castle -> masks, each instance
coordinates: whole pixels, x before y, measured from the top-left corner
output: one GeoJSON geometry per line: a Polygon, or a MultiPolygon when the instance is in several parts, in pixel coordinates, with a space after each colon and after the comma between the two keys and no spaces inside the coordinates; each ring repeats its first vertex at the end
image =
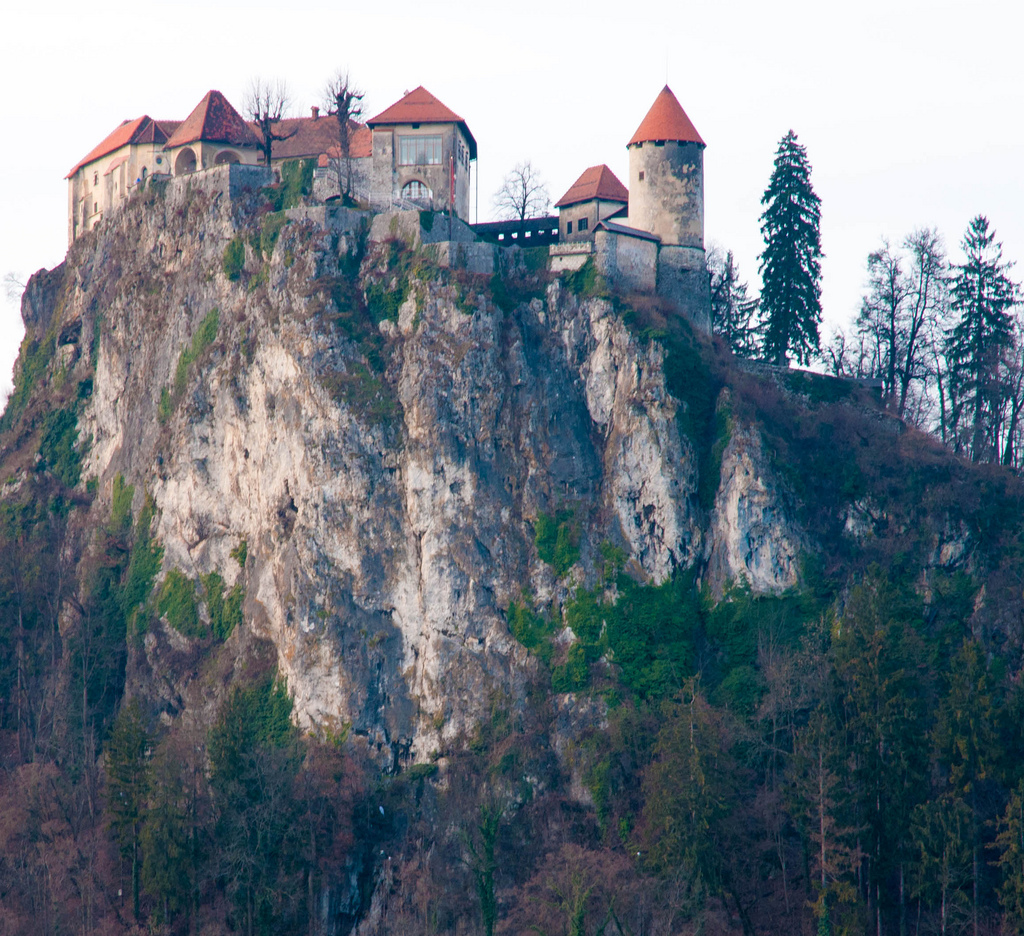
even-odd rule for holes
{"type": "MultiPolygon", "coordinates": [[[[279,176],[282,165],[292,160],[315,159],[313,200],[324,204],[336,199],[347,184],[352,198],[372,214],[408,210],[441,212],[461,222],[458,237],[447,224],[449,240],[505,246],[548,245],[550,270],[578,270],[589,260],[620,291],[660,295],[688,315],[697,326],[708,329],[708,282],[704,250],[703,161],[704,141],[666,84],[629,141],[629,189],[604,164],[588,168],[556,203],[558,217],[470,226],[470,184],[478,147],[466,121],[421,86],[363,124],[350,123],[348,160],[342,160],[337,120],[312,108],[310,117],[282,119],[274,128],[284,139],[274,142],[270,169],[279,176]]],[[[155,120],[146,115],[123,123],[69,171],[68,243],[110,215],[150,178],[181,178],[225,166],[259,166],[264,158],[259,128],[243,119],[222,93],[211,89],[184,121],[155,120]]],[[[486,273],[487,258],[477,250],[476,269],[486,273]]]]}

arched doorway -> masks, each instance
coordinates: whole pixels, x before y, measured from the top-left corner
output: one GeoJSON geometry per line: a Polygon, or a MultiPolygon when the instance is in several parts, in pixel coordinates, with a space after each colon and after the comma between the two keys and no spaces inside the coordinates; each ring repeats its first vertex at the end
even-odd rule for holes
{"type": "Polygon", "coordinates": [[[176,156],[174,171],[175,176],[187,174],[195,171],[197,163],[195,153],[189,148],[185,148],[176,156]]]}
{"type": "Polygon", "coordinates": [[[217,153],[214,162],[215,165],[220,165],[237,164],[241,161],[239,156],[236,152],[229,150],[225,150],[217,153]]]}

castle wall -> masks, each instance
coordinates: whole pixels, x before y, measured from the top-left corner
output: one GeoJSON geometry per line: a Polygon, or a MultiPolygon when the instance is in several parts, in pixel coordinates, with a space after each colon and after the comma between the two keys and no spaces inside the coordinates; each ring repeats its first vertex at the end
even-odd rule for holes
{"type": "Polygon", "coordinates": [[[662,246],[658,253],[657,266],[657,293],[675,306],[700,330],[709,333],[711,329],[710,312],[710,275],[706,267],[704,251],[700,249],[671,246],[662,246]]]}
{"type": "MultiPolygon", "coordinates": [[[[332,157],[326,166],[317,168],[314,173],[313,190],[313,198],[323,201],[339,196],[344,186],[347,171],[344,159],[332,157]]],[[[351,158],[351,195],[355,200],[369,203],[372,189],[373,169],[373,157],[351,158]]]]}
{"type": "Polygon", "coordinates": [[[252,191],[271,184],[273,179],[272,170],[260,165],[234,164],[217,166],[201,172],[196,172],[170,179],[165,196],[168,203],[173,205],[184,201],[191,192],[201,191],[213,196],[222,195],[230,199],[236,198],[246,191],[252,191]]]}
{"type": "Polygon", "coordinates": [[[637,143],[629,147],[629,225],[657,235],[664,244],[704,248],[704,217],[703,148],[700,144],[666,141],[637,143]]]}
{"type": "Polygon", "coordinates": [[[617,289],[624,292],[654,292],[657,284],[658,244],[654,241],[601,230],[594,234],[595,262],[599,271],[617,289]]]}

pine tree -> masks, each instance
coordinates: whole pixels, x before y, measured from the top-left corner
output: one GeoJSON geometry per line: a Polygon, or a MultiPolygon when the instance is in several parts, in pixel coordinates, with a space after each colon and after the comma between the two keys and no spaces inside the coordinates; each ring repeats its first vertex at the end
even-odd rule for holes
{"type": "Polygon", "coordinates": [[[760,271],[763,283],[761,302],[765,322],[764,355],[766,359],[780,365],[786,364],[791,354],[801,363],[807,363],[819,349],[820,297],[820,200],[810,184],[810,168],[805,148],[797,142],[796,135],[791,129],[780,142],[770,181],[760,203],[766,207],[760,218],[765,250],[760,256],[760,271]]]}
{"type": "Polygon", "coordinates": [[[746,357],[756,357],[759,351],[760,329],[755,317],[759,304],[758,300],[747,295],[747,283],[741,282],[732,251],[727,251],[724,261],[715,249],[708,253],[708,267],[711,277],[711,314],[713,331],[723,337],[734,354],[746,357]]]}
{"type": "Polygon", "coordinates": [[[133,916],[138,921],[140,909],[139,895],[140,873],[140,833],[145,814],[145,804],[149,786],[150,772],[147,760],[150,741],[138,702],[133,700],[123,707],[113,725],[107,747],[106,769],[108,788],[108,810],[110,814],[110,824],[124,857],[130,860],[133,916]]]}
{"type": "Polygon", "coordinates": [[[1013,341],[1013,322],[1010,310],[1018,302],[1018,287],[1006,274],[1011,265],[1002,261],[1002,244],[995,242],[995,231],[990,231],[988,219],[978,214],[970,223],[961,245],[966,258],[964,263],[953,266],[951,306],[958,323],[946,335],[946,353],[950,391],[959,403],[954,421],[961,448],[968,448],[973,461],[996,461],[999,456],[999,432],[1005,395],[1004,362],[1013,341]]]}
{"type": "Polygon", "coordinates": [[[997,825],[999,831],[995,844],[999,854],[997,863],[1002,873],[1002,881],[998,891],[1000,903],[1005,914],[1004,921],[1013,931],[1024,932],[1024,781],[1012,792],[1004,813],[999,819],[997,825]]]}

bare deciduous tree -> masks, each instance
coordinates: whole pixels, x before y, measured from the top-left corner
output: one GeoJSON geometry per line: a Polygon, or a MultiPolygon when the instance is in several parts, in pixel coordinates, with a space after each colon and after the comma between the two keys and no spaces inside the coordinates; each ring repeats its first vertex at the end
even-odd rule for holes
{"type": "Polygon", "coordinates": [[[27,284],[21,280],[20,275],[12,271],[8,271],[3,278],[3,287],[5,298],[11,302],[19,302],[26,288],[27,284]]]}
{"type": "Polygon", "coordinates": [[[250,83],[247,93],[244,107],[250,118],[259,128],[265,165],[269,168],[271,164],[273,143],[290,138],[295,131],[288,133],[278,133],[275,129],[282,119],[289,102],[286,84],[281,80],[270,81],[255,77],[250,83]]]}
{"type": "Polygon", "coordinates": [[[339,151],[340,157],[336,165],[339,188],[339,194],[346,198],[351,197],[352,176],[351,171],[351,136],[355,124],[363,115],[363,100],[365,92],[354,84],[348,71],[339,69],[327,82],[323,90],[323,103],[328,114],[335,117],[338,127],[339,151]]]}
{"type": "Polygon", "coordinates": [[[494,204],[502,219],[517,220],[522,224],[526,219],[542,215],[547,209],[550,203],[550,197],[545,183],[530,161],[526,160],[517,164],[506,176],[501,186],[494,196],[494,204]]]}
{"type": "Polygon", "coordinates": [[[836,355],[842,344],[844,376],[877,377],[883,381],[883,397],[900,417],[919,422],[930,407],[927,396],[929,378],[935,375],[928,362],[928,347],[932,332],[938,327],[947,303],[944,273],[946,265],[941,239],[935,230],[920,229],[913,232],[897,248],[884,239],[880,248],[867,256],[868,290],[863,299],[852,337],[835,339],[826,352],[836,367],[836,355]]]}

